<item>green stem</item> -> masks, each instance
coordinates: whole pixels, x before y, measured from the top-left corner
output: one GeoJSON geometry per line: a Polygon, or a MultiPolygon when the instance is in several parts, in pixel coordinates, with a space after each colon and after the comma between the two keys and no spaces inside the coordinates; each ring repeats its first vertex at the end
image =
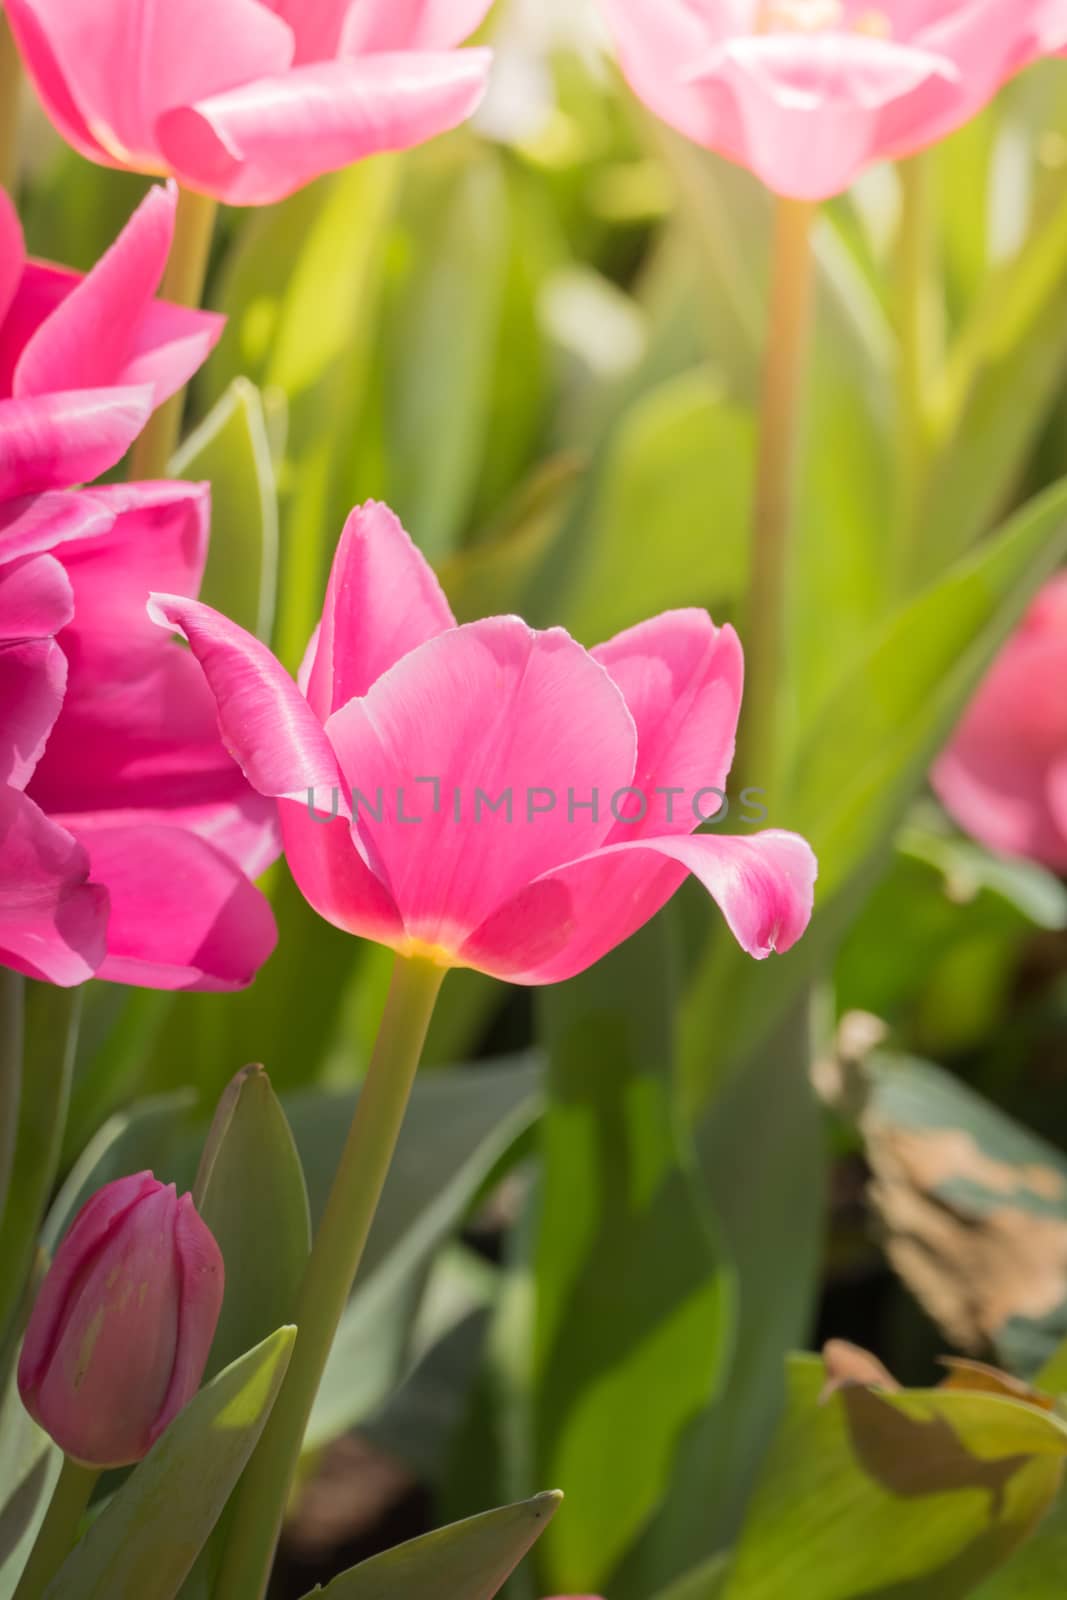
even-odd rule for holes
{"type": "Polygon", "coordinates": [[[896,542],[902,585],[906,587],[913,575],[919,553],[916,548],[921,526],[920,513],[923,486],[931,453],[930,413],[931,369],[938,333],[933,293],[934,275],[932,269],[935,229],[930,162],[925,152],[898,164],[901,204],[896,253],[896,320],[899,352],[896,493],[896,542]]]}
{"type": "Polygon", "coordinates": [[[376,1045],[301,1288],[296,1317],[298,1333],[286,1377],[258,1447],[241,1480],[215,1595],[217,1600],[258,1600],[265,1592],[305,1431],[325,1365],[359,1266],[395,1148],[444,971],[428,959],[397,957],[376,1045]]]}
{"type": "Polygon", "coordinates": [[[14,1161],[21,1095],[24,1040],[25,979],[8,968],[0,968],[0,1228],[3,1220],[14,1161]]]}
{"type": "Polygon", "coordinates": [[[21,61],[6,13],[0,11],[0,183],[14,198],[18,167],[18,141],[20,96],[22,80],[21,61]]]}
{"type": "MultiPolygon", "coordinates": [[[[217,210],[216,200],[190,190],[180,189],[174,237],[161,290],[163,299],[194,309],[200,305],[210,253],[217,210]]],[[[133,447],[130,469],[131,480],[164,479],[180,435],[185,397],[184,389],[158,408],[133,447]]]]}
{"type": "Polygon", "coordinates": [[[99,1469],[85,1466],[65,1456],[58,1481],[29,1558],[14,1595],[14,1600],[39,1600],[75,1544],[80,1524],[88,1506],[92,1491],[100,1475],[99,1469]]]}
{"type": "Polygon", "coordinates": [[[745,710],[742,726],[741,783],[760,787],[773,797],[780,759],[779,701],[786,656],[787,604],[795,504],[796,473],[813,304],[812,230],[816,212],[811,204],[779,198],[776,213],[767,353],[765,360],[750,561],[750,576],[745,636],[746,672],[745,710]]]}

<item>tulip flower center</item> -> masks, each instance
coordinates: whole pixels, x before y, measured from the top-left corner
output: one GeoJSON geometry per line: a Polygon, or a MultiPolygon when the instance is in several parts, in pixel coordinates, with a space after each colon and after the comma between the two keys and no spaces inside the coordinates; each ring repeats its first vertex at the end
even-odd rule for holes
{"type": "Polygon", "coordinates": [[[884,12],[874,9],[850,13],[843,0],[760,0],[757,14],[756,31],[760,33],[807,33],[840,30],[864,34],[879,38],[889,38],[893,32],[891,22],[884,12]]]}

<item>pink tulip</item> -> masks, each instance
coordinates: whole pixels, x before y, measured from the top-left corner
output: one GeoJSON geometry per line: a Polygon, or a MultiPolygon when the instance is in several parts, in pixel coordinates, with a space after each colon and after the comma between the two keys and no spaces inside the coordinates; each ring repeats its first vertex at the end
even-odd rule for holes
{"type": "Polygon", "coordinates": [[[168,644],[144,616],[145,597],[161,579],[195,596],[206,559],[208,497],[205,485],[159,484],[87,491],[79,497],[38,497],[98,512],[79,532],[73,518],[49,554],[28,553],[55,534],[48,518],[0,533],[0,759],[8,789],[3,800],[13,831],[0,827],[0,961],[19,970],[66,986],[91,976],[164,989],[231,989],[247,984],[274,947],[276,929],[267,903],[249,881],[276,858],[279,848],[274,807],[251,791],[218,739],[214,702],[192,657],[168,644]],[[9,547],[21,557],[4,564],[9,547]],[[2,641],[17,632],[14,649],[2,641]],[[12,622],[5,620],[10,590],[12,622]]]}
{"type": "Polygon", "coordinates": [[[1034,602],[1018,631],[1003,649],[969,707],[948,748],[934,767],[933,784],[946,809],[969,833],[994,850],[1039,861],[1059,872],[1067,869],[1067,573],[1051,581],[1034,602]]]}
{"type": "Polygon", "coordinates": [[[604,0],[624,72],[635,92],[655,114],[696,142],[748,168],[777,194],[816,202],[842,192],[873,162],[907,156],[927,147],[973,117],[1010,77],[1038,57],[1067,47],[1067,0],[843,0],[604,0]]]}
{"type": "Polygon", "coordinates": [[[60,489],[115,464],[156,405],[183,384],[216,343],[221,320],[154,301],[172,237],[176,195],[172,188],[152,190],[111,250],[85,278],[24,258],[21,231],[4,195],[0,200],[0,962],[35,977],[70,986],[93,975],[161,988],[233,988],[247,983],[274,946],[270,909],[248,880],[278,854],[275,809],[251,792],[218,740],[213,703],[193,662],[166,644],[144,618],[145,597],[162,582],[196,594],[206,554],[208,500],[205,487],[168,484],[63,493],[60,489]]]}
{"type": "Polygon", "coordinates": [[[26,259],[21,229],[7,196],[0,189],[0,501],[89,481],[121,459],[154,408],[183,386],[210,353],[222,331],[222,318],[155,300],[173,238],[177,191],[170,185],[152,188],[110,250],[85,277],[51,264],[26,259]]]}
{"type": "Polygon", "coordinates": [[[743,838],[693,833],[699,819],[717,811],[734,750],[743,662],[737,636],[696,610],[662,614],[589,653],[559,628],[538,633],[513,616],[457,626],[431,570],[388,509],[372,503],[352,514],[338,547],[321,622],[297,686],[265,647],[214,610],[174,595],[153,596],[151,615],[186,636],[216,697],[224,739],[258,792],[279,798],[288,861],[303,895],[336,926],[408,953],[418,952],[527,985],[552,982],[583,970],[649,920],[691,872],[709,889],[743,948],[757,957],[792,946],[810,919],[815,861],[803,839],[775,829],[743,838]]]}
{"type": "Polygon", "coordinates": [[[188,1196],[144,1173],[107,1184],[84,1205],[59,1247],[38,1294],[26,1332],[18,1368],[18,1387],[26,1409],[69,1457],[92,1467],[120,1467],[140,1460],[199,1389],[224,1298],[224,1266],[218,1245],[188,1196]]]}
{"type": "Polygon", "coordinates": [[[234,204],[272,204],[319,176],[381,151],[411,148],[469,118],[484,92],[491,60],[488,51],[455,49],[482,21],[491,0],[167,0],[5,0],[11,27],[45,107],[62,136],[91,161],[138,171],[175,174],[185,185],[234,204]]]}

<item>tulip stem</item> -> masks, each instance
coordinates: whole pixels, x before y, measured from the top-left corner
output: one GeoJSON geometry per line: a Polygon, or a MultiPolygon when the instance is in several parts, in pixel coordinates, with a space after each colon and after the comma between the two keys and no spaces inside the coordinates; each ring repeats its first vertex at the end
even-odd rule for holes
{"type": "Polygon", "coordinates": [[[897,164],[901,204],[896,251],[896,319],[898,342],[897,509],[897,548],[902,584],[909,584],[920,552],[915,548],[921,529],[921,497],[931,449],[930,400],[931,360],[938,340],[937,315],[933,294],[934,275],[931,269],[935,223],[930,160],[925,152],[897,164]]]}
{"type": "Polygon", "coordinates": [[[81,1521],[88,1506],[93,1489],[100,1475],[100,1469],[80,1464],[69,1457],[64,1457],[63,1465],[51,1500],[30,1555],[14,1595],[14,1600],[39,1600],[76,1542],[81,1521]]]}
{"type": "Polygon", "coordinates": [[[797,466],[813,302],[812,231],[817,209],[809,203],[780,198],[777,202],[767,349],[765,359],[750,557],[750,572],[745,635],[746,673],[745,712],[742,727],[741,781],[774,793],[780,757],[779,703],[786,655],[787,605],[797,466]]]}
{"type": "MultiPolygon", "coordinates": [[[[217,202],[211,197],[183,188],[179,192],[174,238],[161,288],[162,298],[188,308],[199,308],[203,292],[217,212],[217,202]]],[[[130,480],[142,481],[165,478],[180,436],[186,390],[181,390],[156,410],[133,447],[130,465],[130,480]]]]}
{"type": "Polygon", "coordinates": [[[17,178],[18,152],[19,110],[22,78],[21,61],[6,13],[0,10],[0,184],[14,197],[17,178]]]}
{"type": "Polygon", "coordinates": [[[307,1424],[333,1340],[352,1289],[390,1165],[445,969],[426,959],[397,957],[379,1033],[301,1288],[296,1314],[298,1332],[287,1374],[258,1447],[241,1480],[215,1595],[217,1600],[256,1600],[265,1593],[307,1424]]]}

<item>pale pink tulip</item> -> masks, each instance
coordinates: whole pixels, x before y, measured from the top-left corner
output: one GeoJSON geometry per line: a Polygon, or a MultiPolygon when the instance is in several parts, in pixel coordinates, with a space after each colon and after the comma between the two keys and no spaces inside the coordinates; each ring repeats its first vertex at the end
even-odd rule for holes
{"type": "Polygon", "coordinates": [[[48,114],[67,141],[92,161],[139,171],[174,174],[187,186],[235,204],[271,204],[320,175],[382,151],[411,148],[469,118],[484,92],[491,58],[485,49],[457,50],[486,14],[491,0],[166,0],[4,0],[16,39],[48,114]]]}
{"type": "Polygon", "coordinates": [[[873,162],[912,155],[967,122],[994,96],[1004,81],[1038,57],[1067,47],[1067,0],[764,0],[603,0],[617,45],[621,66],[633,89],[655,114],[698,143],[752,170],[773,192],[817,202],[843,191],[873,162]]]}
{"type": "Polygon", "coordinates": [[[94,1467],[120,1467],[140,1460],[198,1390],[221,1311],[225,1268],[219,1247],[191,1201],[145,1172],[103,1186],[81,1209],[59,1247],[34,1303],[19,1360],[18,1387],[27,1410],[70,1458],[94,1467]]]}
{"type": "Polygon", "coordinates": [[[933,785],[947,810],[973,836],[994,850],[1039,861],[1061,872],[1067,871],[1067,577],[1066,573],[1051,581],[1036,599],[1019,629],[1002,651],[970,705],[952,741],[933,769],[933,785]]]}
{"type": "Polygon", "coordinates": [[[289,867],[306,898],[330,923],[381,943],[526,984],[550,983],[583,970],[645,923],[692,872],[716,899],[741,946],[757,957],[789,948],[807,926],[816,864],[804,840],[774,829],[742,838],[694,832],[699,819],[717,811],[732,757],[741,692],[742,660],[737,635],[695,610],[660,615],[589,653],[559,628],[539,633],[515,617],[495,617],[458,628],[430,569],[388,509],[372,503],[352,514],[338,547],[322,620],[297,686],[265,647],[214,610],[177,596],[154,596],[150,614],[186,636],[216,696],[224,739],[258,792],[279,798],[289,867]],[[311,815],[309,790],[324,816],[311,815]]]}
{"type": "Polygon", "coordinates": [[[0,189],[0,500],[89,481],[121,459],[154,408],[183,386],[212,350],[224,325],[220,317],[155,300],[173,238],[177,191],[170,185],[152,188],[114,244],[86,276],[25,257],[21,228],[7,195],[0,189]]]}

